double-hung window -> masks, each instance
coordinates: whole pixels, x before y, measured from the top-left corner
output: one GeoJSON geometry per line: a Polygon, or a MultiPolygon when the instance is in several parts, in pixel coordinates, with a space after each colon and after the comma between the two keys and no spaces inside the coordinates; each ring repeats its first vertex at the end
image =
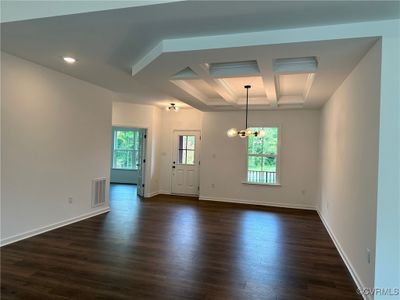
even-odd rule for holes
{"type": "Polygon", "coordinates": [[[252,136],[248,137],[248,152],[247,175],[247,182],[251,183],[266,184],[279,184],[279,144],[280,144],[279,137],[279,127],[266,127],[264,128],[259,127],[255,128],[250,128],[254,131],[265,130],[265,137],[256,137],[252,136]]]}
{"type": "Polygon", "coordinates": [[[123,128],[114,128],[113,131],[113,169],[137,170],[138,166],[139,134],[139,131],[131,129],[123,128]]]}

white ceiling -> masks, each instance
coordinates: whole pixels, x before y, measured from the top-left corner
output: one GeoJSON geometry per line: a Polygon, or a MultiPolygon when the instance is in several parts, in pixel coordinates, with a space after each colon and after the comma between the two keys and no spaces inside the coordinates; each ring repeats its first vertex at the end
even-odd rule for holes
{"type": "MultiPolygon", "coordinates": [[[[161,52],[142,64],[140,70],[133,64],[133,78],[139,82],[143,82],[157,90],[181,100],[203,111],[243,109],[245,102],[245,93],[244,85],[249,84],[253,87],[249,90],[249,105],[254,109],[317,108],[321,107],[343,81],[363,56],[377,40],[377,38],[358,38],[337,40],[281,44],[220,48],[192,51],[185,51],[161,52]],[[274,70],[274,61],[278,59],[297,58],[308,58],[315,58],[318,63],[316,70],[312,70],[307,66],[303,69],[298,66],[291,72],[283,72],[274,70]],[[247,61],[255,61],[258,66],[257,71],[251,71],[247,77],[236,67],[232,67],[232,62],[241,62],[237,65],[242,65],[247,61]],[[225,72],[230,77],[212,75],[210,70],[213,63],[230,63],[225,72]],[[195,72],[187,78],[175,75],[188,68],[195,72]]],[[[178,44],[186,44],[179,40],[178,44]]]]}
{"type": "MultiPolygon", "coordinates": [[[[150,67],[160,59],[165,59],[162,55],[145,68],[135,77],[131,77],[131,67],[137,63],[162,40],[179,38],[280,29],[399,18],[399,1],[366,1],[253,1],[186,1],[85,13],[6,23],[1,23],[1,50],[78,78],[107,88],[120,94],[129,101],[148,104],[160,104],[168,102],[180,95],[182,100],[205,110],[209,110],[214,108],[186,99],[186,93],[176,91],[181,89],[174,84],[173,94],[161,81],[169,82],[170,76],[181,70],[183,61],[175,61],[176,65],[170,65],[168,71],[174,69],[175,73],[168,73],[162,78],[156,74],[155,80],[143,80],[149,73],[150,67]],[[66,65],[60,58],[66,55],[75,56],[79,61],[74,65],[66,65]]],[[[373,41],[369,40],[361,40],[353,45],[347,45],[343,50],[345,55],[348,50],[349,59],[344,59],[342,71],[338,65],[331,74],[320,78],[317,73],[313,85],[322,86],[332,79],[338,81],[349,69],[344,65],[352,59],[352,65],[373,41]]],[[[244,55],[241,50],[231,52],[225,49],[224,53],[232,53],[228,61],[240,61],[242,56],[247,56],[249,60],[259,59],[259,55],[244,55]]],[[[301,45],[287,45],[282,50],[287,52],[290,57],[300,57],[301,45]]],[[[203,90],[214,103],[222,101],[215,97],[215,88],[203,90]]],[[[224,62],[217,48],[210,52],[209,59],[214,55],[219,59],[213,62],[224,62]]],[[[329,65],[330,57],[322,58],[318,72],[323,71],[324,64],[329,65]]],[[[237,90],[241,83],[233,84],[232,90],[237,90]]],[[[263,87],[255,86],[254,93],[263,87]]],[[[338,51],[343,51],[334,45],[330,45],[338,51]]],[[[335,51],[331,49],[328,53],[335,55],[335,51]]],[[[254,46],[250,51],[259,51],[254,46]]],[[[193,62],[185,61],[186,66],[193,62]]]]}
{"type": "Polygon", "coordinates": [[[84,0],[74,1],[36,0],[32,1],[14,0],[3,0],[0,2],[1,8],[1,22],[10,22],[57,16],[90,12],[122,8],[150,5],[171,2],[175,2],[178,0],[160,0],[156,1],[148,0],[141,0],[120,1],[116,0],[110,1],[84,0]]]}

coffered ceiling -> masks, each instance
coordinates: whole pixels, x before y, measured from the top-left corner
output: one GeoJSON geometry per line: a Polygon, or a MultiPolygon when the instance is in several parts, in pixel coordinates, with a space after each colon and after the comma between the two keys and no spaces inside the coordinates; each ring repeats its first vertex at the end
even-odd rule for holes
{"type": "Polygon", "coordinates": [[[184,38],[167,42],[174,51],[169,51],[164,47],[156,46],[150,59],[145,59],[132,66],[132,74],[133,78],[169,95],[202,110],[208,111],[219,110],[233,110],[243,108],[246,102],[244,85],[251,85],[249,105],[253,109],[317,108],[321,106],[332,94],[371,46],[376,42],[378,38],[359,38],[328,41],[321,41],[301,43],[279,44],[206,49],[196,50],[179,49],[180,45],[186,45],[184,38]]]}
{"type": "Polygon", "coordinates": [[[244,101],[243,85],[249,83],[253,86],[250,92],[251,107],[255,109],[277,109],[289,107],[319,107],[347,75],[376,39],[362,39],[304,43],[271,43],[266,38],[260,43],[251,43],[251,36],[263,36],[265,32],[273,32],[290,28],[311,28],[326,25],[394,19],[399,18],[399,1],[393,1],[155,1],[127,4],[120,1],[105,6],[101,3],[94,7],[91,1],[60,1],[61,8],[56,7],[55,0],[51,4],[51,11],[32,11],[31,7],[38,8],[36,1],[17,1],[19,6],[31,11],[35,17],[57,15],[53,17],[21,20],[31,16],[20,16],[18,7],[14,7],[11,17],[7,18],[12,2],[2,1],[1,50],[44,66],[114,91],[123,101],[164,106],[171,101],[181,101],[203,110],[239,109],[244,101]],[[280,70],[279,59],[316,57],[317,69],[309,70],[302,64],[303,69],[280,70]],[[73,65],[66,65],[61,56],[73,56],[79,61],[73,65]],[[12,23],[3,21],[19,20],[12,23]]]}

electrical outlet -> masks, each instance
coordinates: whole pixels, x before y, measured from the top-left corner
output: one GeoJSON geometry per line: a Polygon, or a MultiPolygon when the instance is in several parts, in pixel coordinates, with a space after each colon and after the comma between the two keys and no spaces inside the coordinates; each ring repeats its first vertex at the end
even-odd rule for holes
{"type": "Polygon", "coordinates": [[[68,203],[71,204],[73,203],[73,197],[68,197],[68,203]]]}
{"type": "Polygon", "coordinates": [[[371,262],[371,255],[370,250],[371,249],[367,248],[366,247],[367,259],[368,264],[372,263],[371,262]]]}

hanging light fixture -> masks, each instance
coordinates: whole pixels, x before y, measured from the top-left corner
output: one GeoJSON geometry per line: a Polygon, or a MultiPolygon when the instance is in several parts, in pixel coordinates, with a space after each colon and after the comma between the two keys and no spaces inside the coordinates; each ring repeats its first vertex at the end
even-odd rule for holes
{"type": "Polygon", "coordinates": [[[249,128],[248,127],[248,112],[249,90],[251,87],[251,85],[245,85],[244,87],[246,90],[246,108],[245,129],[238,131],[236,128],[232,128],[227,131],[227,136],[231,138],[234,137],[238,136],[241,138],[245,138],[249,136],[253,135],[256,137],[261,137],[265,136],[265,131],[261,130],[257,131],[254,131],[249,128]]]}
{"type": "Polygon", "coordinates": [[[173,103],[170,103],[170,106],[166,107],[167,112],[168,111],[172,111],[177,112],[179,111],[179,107],[175,105],[177,104],[173,103]]]}

